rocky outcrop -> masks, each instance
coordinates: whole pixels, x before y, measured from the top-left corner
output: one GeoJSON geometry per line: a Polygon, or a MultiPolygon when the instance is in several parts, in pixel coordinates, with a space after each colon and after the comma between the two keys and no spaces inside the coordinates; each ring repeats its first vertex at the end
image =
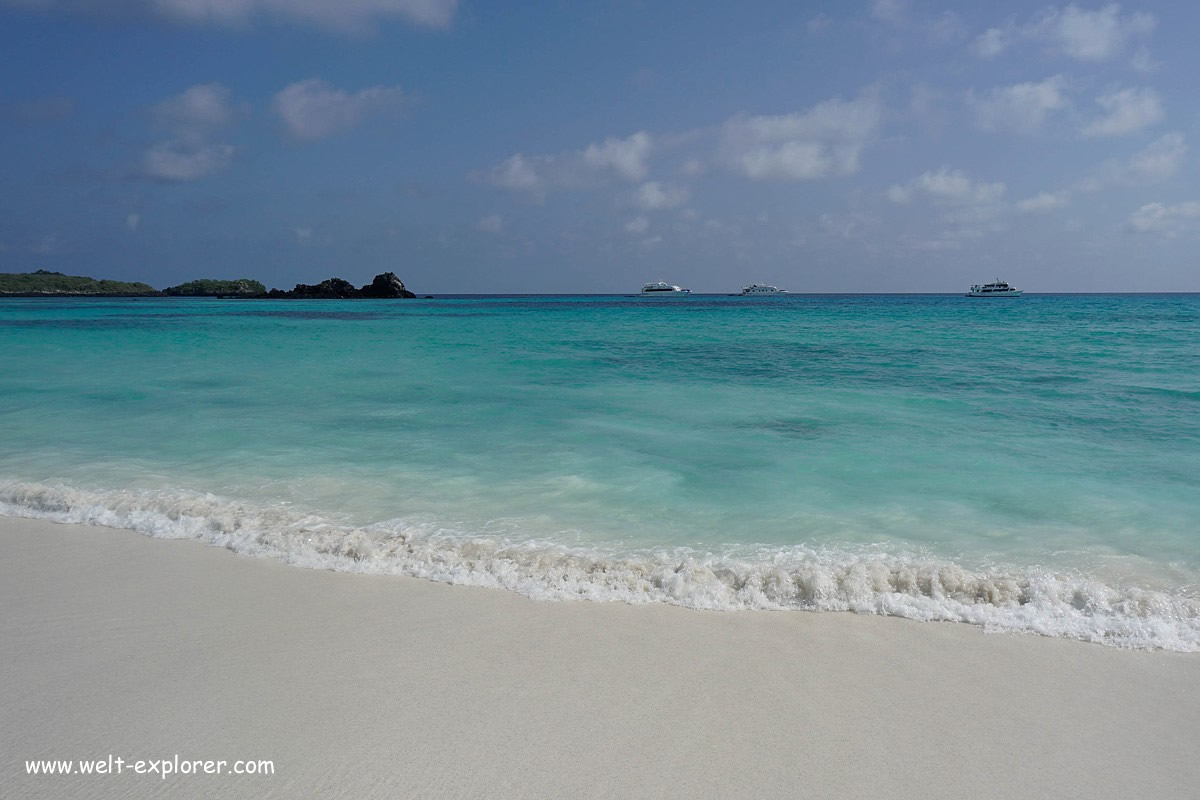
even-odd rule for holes
{"type": "Polygon", "coordinates": [[[363,297],[370,298],[414,298],[415,294],[407,290],[403,282],[392,272],[386,272],[375,277],[370,285],[363,286],[361,292],[363,297]]]}
{"type": "Polygon", "coordinates": [[[391,271],[375,276],[373,281],[359,289],[341,278],[330,278],[316,285],[298,284],[290,291],[274,289],[262,296],[269,298],[288,299],[375,299],[414,298],[415,294],[407,290],[403,282],[391,271]]]}
{"type": "Polygon", "coordinates": [[[331,278],[315,285],[297,284],[291,292],[285,293],[289,296],[301,299],[351,299],[361,297],[361,291],[348,282],[339,278],[331,278]]]}

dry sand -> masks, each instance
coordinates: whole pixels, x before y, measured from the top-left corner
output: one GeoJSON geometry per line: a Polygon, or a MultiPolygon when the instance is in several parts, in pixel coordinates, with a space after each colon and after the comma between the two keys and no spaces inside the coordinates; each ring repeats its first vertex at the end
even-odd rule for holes
{"type": "Polygon", "coordinates": [[[829,613],[715,612],[591,603],[539,603],[499,591],[297,569],[183,541],[154,540],[131,532],[0,518],[0,754],[0,796],[53,798],[222,797],[571,798],[777,797],[910,798],[1197,798],[1200,792],[1200,655],[1129,651],[1031,636],[990,635],[970,626],[829,613]],[[111,754],[129,759],[271,759],[272,776],[158,775],[25,776],[25,760],[103,758],[111,754]]]}

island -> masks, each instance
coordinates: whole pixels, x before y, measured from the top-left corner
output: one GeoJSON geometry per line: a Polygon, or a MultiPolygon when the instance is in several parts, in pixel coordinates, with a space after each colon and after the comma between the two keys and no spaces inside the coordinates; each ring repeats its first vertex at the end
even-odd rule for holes
{"type": "Polygon", "coordinates": [[[213,297],[244,296],[259,296],[267,294],[267,289],[260,281],[244,278],[233,280],[209,279],[198,279],[176,286],[164,289],[162,293],[168,296],[213,297]]]}
{"type": "Polygon", "coordinates": [[[292,290],[266,289],[262,282],[251,279],[198,279],[159,291],[145,283],[102,280],[81,276],[71,276],[45,270],[29,273],[0,273],[0,297],[191,297],[269,299],[396,299],[417,297],[394,272],[387,272],[376,275],[371,283],[358,287],[343,279],[334,277],[313,285],[297,284],[292,290]]]}
{"type": "Polygon", "coordinates": [[[414,298],[415,296],[393,272],[386,272],[375,276],[371,283],[359,288],[341,278],[331,278],[314,285],[298,284],[290,291],[273,289],[264,296],[274,299],[367,299],[414,298]]]}
{"type": "Polygon", "coordinates": [[[74,296],[127,297],[158,296],[160,292],[147,284],[138,282],[126,282],[110,280],[99,280],[89,277],[64,275],[63,273],[38,270],[31,273],[0,273],[0,296],[74,296]]]}

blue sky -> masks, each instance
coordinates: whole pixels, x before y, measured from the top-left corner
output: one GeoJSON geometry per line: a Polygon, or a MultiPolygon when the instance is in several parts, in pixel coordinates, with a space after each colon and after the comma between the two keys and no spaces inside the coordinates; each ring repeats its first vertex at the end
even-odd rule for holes
{"type": "Polygon", "coordinates": [[[502,3],[440,0],[0,0],[0,272],[44,269],[168,285],[196,277],[254,277],[281,288],[337,275],[359,282],[393,269],[417,292],[627,292],[658,278],[714,293],[766,281],[794,291],[954,291],[998,275],[1031,291],[1200,291],[1200,194],[1194,144],[1200,137],[1200,95],[1194,88],[1200,5],[1185,2],[1128,4],[958,3],[892,0],[835,3],[557,2],[502,3]]]}

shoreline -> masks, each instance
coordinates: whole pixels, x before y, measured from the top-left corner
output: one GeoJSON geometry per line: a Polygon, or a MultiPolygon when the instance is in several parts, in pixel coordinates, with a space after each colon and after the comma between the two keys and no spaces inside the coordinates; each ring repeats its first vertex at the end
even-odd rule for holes
{"type": "Polygon", "coordinates": [[[256,558],[269,558],[291,566],[358,574],[414,577],[450,584],[507,590],[535,600],[618,602],[636,605],[659,604],[714,611],[757,610],[866,613],[928,622],[943,621],[963,623],[994,632],[1019,632],[1134,649],[1200,652],[1200,600],[1192,595],[1057,566],[992,563],[986,567],[908,550],[815,549],[801,545],[767,554],[726,550],[722,553],[684,547],[666,551],[612,551],[458,534],[388,523],[354,526],[293,509],[236,502],[204,492],[139,490],[93,491],[52,484],[0,482],[0,515],[130,530],[155,538],[194,540],[256,558]]]}
{"type": "Polygon", "coordinates": [[[1127,650],[1031,635],[989,634],[976,627],[834,612],[709,612],[662,605],[536,602],[509,592],[436,583],[414,578],[293,569],[274,560],[242,558],[198,542],[155,539],[132,531],[0,517],[0,600],[8,611],[0,622],[9,655],[0,662],[0,750],[9,754],[3,793],[37,797],[246,796],[587,797],[764,795],[941,797],[1017,791],[1025,796],[1187,797],[1200,779],[1200,659],[1193,654],[1127,650]],[[126,757],[273,759],[274,776],[25,776],[23,760],[98,758],[110,753],[126,757]]]}

